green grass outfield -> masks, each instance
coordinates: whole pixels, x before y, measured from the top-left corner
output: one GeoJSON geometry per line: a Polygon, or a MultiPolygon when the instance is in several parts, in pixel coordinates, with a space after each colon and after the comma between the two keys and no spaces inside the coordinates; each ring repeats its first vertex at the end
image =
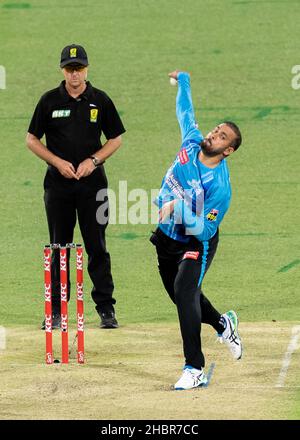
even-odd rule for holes
{"type": "MultiPolygon", "coordinates": [[[[245,140],[239,151],[229,159],[233,195],[231,207],[222,224],[220,245],[214,262],[205,279],[204,291],[221,312],[234,307],[243,323],[300,322],[299,282],[300,259],[299,148],[300,91],[291,87],[293,65],[300,64],[299,39],[300,3],[292,0],[185,0],[156,1],[152,0],[72,1],[0,1],[0,64],[6,68],[6,90],[0,90],[0,140],[1,150],[0,195],[1,199],[0,298],[0,325],[13,328],[31,328],[39,325],[43,314],[43,282],[42,249],[48,237],[42,198],[42,182],[46,166],[25,148],[25,136],[33,110],[42,93],[57,86],[62,77],[58,67],[61,48],[73,42],[82,44],[88,52],[90,64],[89,78],[95,86],[104,90],[111,96],[120,112],[127,131],[123,138],[123,146],[107,163],[106,168],[111,188],[117,191],[119,180],[128,180],[128,190],[158,188],[165,172],[178,150],[180,138],[175,115],[175,88],[169,85],[167,73],[176,68],[191,71],[193,98],[199,125],[204,133],[224,119],[232,119],[240,125],[245,140]]],[[[154,248],[147,240],[154,225],[110,225],[107,234],[108,247],[111,253],[118,318],[122,325],[176,322],[176,312],[164,292],[157,272],[154,248]]],[[[97,325],[97,317],[88,292],[92,286],[86,275],[86,320],[91,325],[97,325]]],[[[290,412],[284,417],[299,418],[300,395],[295,389],[289,400],[290,412]]],[[[300,372],[295,371],[300,385],[300,372]]]]}

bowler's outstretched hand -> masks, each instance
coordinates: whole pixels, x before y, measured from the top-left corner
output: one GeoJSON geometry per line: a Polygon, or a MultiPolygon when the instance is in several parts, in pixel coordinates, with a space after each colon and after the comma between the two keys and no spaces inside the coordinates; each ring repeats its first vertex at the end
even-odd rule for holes
{"type": "Polygon", "coordinates": [[[178,80],[178,73],[180,72],[179,70],[175,70],[175,71],[169,73],[168,76],[171,78],[175,78],[173,79],[178,80]]]}

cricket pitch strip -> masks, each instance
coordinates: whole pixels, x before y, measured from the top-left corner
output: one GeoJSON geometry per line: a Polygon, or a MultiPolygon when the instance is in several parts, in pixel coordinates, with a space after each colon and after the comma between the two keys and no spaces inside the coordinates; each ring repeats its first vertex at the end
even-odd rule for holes
{"type": "MultiPolygon", "coordinates": [[[[0,419],[90,419],[141,420],[160,419],[164,420],[245,419],[249,420],[268,419],[289,419],[292,410],[300,391],[300,326],[291,322],[263,322],[259,323],[241,323],[239,329],[244,345],[243,359],[234,362],[227,347],[216,342],[216,336],[210,327],[203,325],[203,347],[206,358],[206,372],[210,374],[209,386],[188,391],[172,391],[171,387],[179,378],[183,365],[182,347],[177,323],[155,323],[122,325],[118,330],[102,330],[86,325],[86,364],[77,366],[75,354],[70,353],[70,365],[55,364],[49,365],[44,364],[45,332],[32,327],[6,328],[6,348],[0,352],[0,368],[1,384],[0,419]]],[[[54,349],[60,358],[60,335],[58,330],[54,335],[54,349]]]]}

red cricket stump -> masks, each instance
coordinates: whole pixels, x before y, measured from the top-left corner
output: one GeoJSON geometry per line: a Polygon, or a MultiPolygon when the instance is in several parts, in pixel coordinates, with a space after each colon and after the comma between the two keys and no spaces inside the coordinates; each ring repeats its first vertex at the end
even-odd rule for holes
{"type": "Polygon", "coordinates": [[[52,327],[52,304],[51,291],[52,293],[51,284],[51,257],[52,253],[51,248],[48,244],[44,248],[44,284],[45,306],[45,325],[46,347],[46,364],[53,364],[53,350],[52,327]]]}
{"type": "Polygon", "coordinates": [[[81,245],[76,245],[76,282],[77,304],[77,359],[78,363],[84,363],[84,316],[83,293],[83,249],[81,245]]]}
{"type": "Polygon", "coordinates": [[[67,364],[69,360],[68,345],[68,314],[67,291],[67,285],[68,281],[67,268],[67,250],[65,246],[61,246],[60,249],[60,279],[61,313],[61,326],[62,348],[62,363],[67,364]]]}

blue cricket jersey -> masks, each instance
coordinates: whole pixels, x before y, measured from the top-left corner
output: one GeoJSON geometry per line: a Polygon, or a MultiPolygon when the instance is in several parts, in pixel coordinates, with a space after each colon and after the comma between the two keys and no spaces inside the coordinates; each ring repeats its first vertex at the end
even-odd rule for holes
{"type": "Polygon", "coordinates": [[[165,202],[177,199],[174,211],[165,223],[160,223],[159,228],[168,236],[173,239],[188,244],[191,235],[195,236],[199,241],[206,241],[214,236],[229,206],[231,197],[231,190],[229,173],[225,158],[214,168],[208,168],[199,161],[198,156],[201,149],[199,144],[204,138],[196,123],[195,119],[190,86],[190,75],[181,71],[178,75],[178,89],[176,101],[176,113],[182,136],[182,143],[179,153],[163,179],[160,191],[155,203],[161,208],[165,202]]]}

